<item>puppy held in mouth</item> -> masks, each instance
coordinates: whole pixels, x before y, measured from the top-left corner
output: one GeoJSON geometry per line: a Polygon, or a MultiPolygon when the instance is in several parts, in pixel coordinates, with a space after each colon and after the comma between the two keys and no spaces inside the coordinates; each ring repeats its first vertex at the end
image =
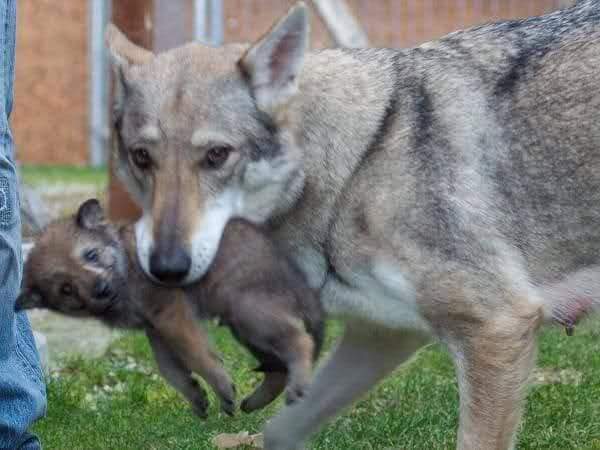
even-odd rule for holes
{"type": "Polygon", "coordinates": [[[96,318],[113,327],[144,330],[149,339],[161,373],[191,404],[196,414],[205,418],[208,405],[206,393],[197,383],[192,373],[199,375],[213,388],[220,400],[222,410],[229,414],[235,411],[235,389],[219,358],[212,350],[199,319],[218,318],[221,324],[228,326],[237,340],[249,349],[259,362],[258,371],[264,372],[264,381],[241,403],[241,410],[248,412],[263,408],[274,400],[285,389],[287,403],[294,402],[303,396],[310,380],[312,368],[321,348],[324,326],[324,313],[316,294],[308,286],[302,275],[285,255],[281,253],[259,228],[245,221],[233,220],[227,225],[216,257],[210,269],[200,282],[183,288],[172,288],[154,283],[144,275],[137,260],[133,225],[118,226],[107,221],[98,200],[92,199],[82,204],[75,216],[51,223],[38,237],[25,265],[22,291],[17,301],[16,309],[45,308],[70,316],[96,318]]]}

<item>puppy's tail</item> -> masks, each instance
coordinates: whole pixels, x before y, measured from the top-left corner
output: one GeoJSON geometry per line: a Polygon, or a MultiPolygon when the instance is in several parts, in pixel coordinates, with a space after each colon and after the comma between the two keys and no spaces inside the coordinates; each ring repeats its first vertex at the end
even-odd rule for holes
{"type": "Polygon", "coordinates": [[[558,282],[547,284],[541,287],[544,298],[544,315],[547,322],[563,326],[567,329],[567,334],[572,334],[575,325],[587,316],[600,312],[600,272],[596,269],[591,269],[578,272],[563,279],[558,282]]]}

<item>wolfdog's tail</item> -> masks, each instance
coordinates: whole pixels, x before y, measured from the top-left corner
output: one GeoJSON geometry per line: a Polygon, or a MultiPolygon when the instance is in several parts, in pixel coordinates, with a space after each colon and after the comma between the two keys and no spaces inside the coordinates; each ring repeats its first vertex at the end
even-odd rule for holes
{"type": "Polygon", "coordinates": [[[597,269],[587,269],[579,272],[565,278],[558,282],[548,284],[542,287],[544,298],[544,314],[547,321],[553,323],[564,326],[569,334],[572,333],[574,326],[586,316],[596,313],[600,313],[600,271],[597,269]]]}

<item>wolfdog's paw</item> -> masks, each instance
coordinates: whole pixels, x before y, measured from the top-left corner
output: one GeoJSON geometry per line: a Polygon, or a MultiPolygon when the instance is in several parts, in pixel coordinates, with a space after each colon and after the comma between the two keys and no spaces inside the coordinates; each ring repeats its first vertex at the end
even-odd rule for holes
{"type": "Polygon", "coordinates": [[[290,436],[288,428],[282,427],[281,420],[277,420],[277,416],[266,424],[263,432],[264,440],[264,450],[303,450],[304,446],[301,441],[290,436]]]}
{"type": "Polygon", "coordinates": [[[297,383],[292,383],[287,387],[285,392],[286,404],[289,405],[294,403],[298,401],[303,398],[305,394],[308,387],[307,383],[301,383],[295,382],[297,383]]]}

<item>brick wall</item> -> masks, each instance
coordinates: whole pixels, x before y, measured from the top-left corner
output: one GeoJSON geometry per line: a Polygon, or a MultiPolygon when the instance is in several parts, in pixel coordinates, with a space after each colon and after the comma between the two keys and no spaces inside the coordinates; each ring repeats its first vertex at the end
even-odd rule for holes
{"type": "MultiPolygon", "coordinates": [[[[439,37],[457,29],[494,20],[532,16],[553,10],[566,3],[564,0],[371,0],[346,0],[365,29],[373,46],[406,47],[439,37]]],[[[225,0],[225,37],[227,41],[252,41],[261,35],[267,28],[293,4],[296,0],[225,0]]],[[[312,45],[317,48],[330,46],[331,42],[322,23],[314,13],[312,19],[312,45]]]]}
{"type": "MultiPolygon", "coordinates": [[[[15,109],[13,117],[13,128],[18,148],[18,158],[25,163],[66,164],[85,164],[87,160],[88,127],[87,122],[88,99],[87,0],[19,0],[19,10],[15,109]]],[[[561,0],[348,0],[349,4],[367,31],[372,44],[376,46],[410,46],[445,34],[456,29],[500,18],[531,16],[555,9],[566,1],[561,0]]],[[[295,0],[224,0],[226,41],[251,41],[258,37],[293,4],[295,0]]],[[[184,25],[175,17],[154,17],[154,23],[161,21],[157,34],[169,36],[168,27],[174,27],[180,35],[183,27],[191,40],[191,27],[188,19],[184,25]]],[[[327,32],[317,16],[313,14],[312,47],[324,47],[332,45],[327,32]]],[[[169,11],[176,2],[188,11],[192,11],[191,0],[159,0],[170,4],[156,11],[169,11]]]]}
{"type": "Polygon", "coordinates": [[[88,118],[88,80],[89,76],[87,42],[87,0],[18,0],[17,46],[15,78],[15,100],[12,121],[12,126],[17,147],[17,157],[23,162],[35,164],[70,164],[81,165],[87,163],[88,118]]]}

